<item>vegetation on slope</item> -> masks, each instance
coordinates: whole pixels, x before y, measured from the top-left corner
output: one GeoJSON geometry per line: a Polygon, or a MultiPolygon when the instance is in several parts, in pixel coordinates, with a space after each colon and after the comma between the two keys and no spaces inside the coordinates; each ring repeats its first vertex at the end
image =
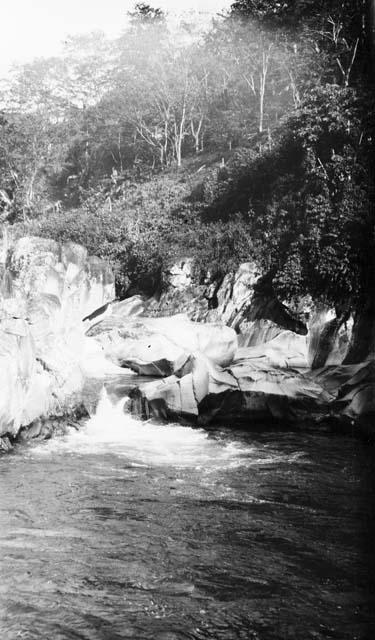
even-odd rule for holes
{"type": "Polygon", "coordinates": [[[208,274],[217,280],[243,260],[256,258],[272,276],[275,288],[286,298],[308,294],[335,305],[342,315],[361,305],[374,283],[374,125],[366,2],[342,0],[271,3],[261,0],[236,1],[227,16],[216,21],[205,36],[192,34],[192,24],[171,35],[163,11],[138,3],[122,36],[114,42],[94,36],[69,40],[64,58],[40,60],[18,69],[3,95],[4,107],[0,122],[0,214],[3,221],[33,233],[81,242],[116,265],[119,296],[141,291],[151,294],[160,288],[173,259],[189,255],[195,257],[197,280],[208,274]]]}

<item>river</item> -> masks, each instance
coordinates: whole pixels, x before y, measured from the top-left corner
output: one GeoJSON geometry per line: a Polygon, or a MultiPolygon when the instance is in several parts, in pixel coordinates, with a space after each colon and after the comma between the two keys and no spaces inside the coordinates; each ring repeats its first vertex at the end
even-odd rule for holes
{"type": "Polygon", "coordinates": [[[261,640],[306,639],[370,640],[375,638],[374,589],[374,469],[373,448],[353,438],[324,434],[278,431],[246,431],[230,428],[205,431],[174,425],[158,425],[138,421],[123,412],[123,403],[103,394],[96,413],[82,429],[49,441],[26,443],[0,459],[0,640],[117,640],[128,638],[139,640],[261,640]]]}

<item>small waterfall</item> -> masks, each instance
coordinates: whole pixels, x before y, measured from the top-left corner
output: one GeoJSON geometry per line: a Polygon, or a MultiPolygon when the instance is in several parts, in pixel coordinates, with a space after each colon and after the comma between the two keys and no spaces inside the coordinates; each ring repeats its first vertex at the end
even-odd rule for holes
{"type": "Polygon", "coordinates": [[[127,466],[143,467],[168,466],[176,468],[194,469],[206,473],[225,470],[237,467],[254,467],[284,463],[295,463],[305,456],[302,452],[295,452],[291,455],[283,455],[265,446],[257,444],[251,445],[233,431],[219,431],[212,434],[204,430],[172,423],[156,423],[151,420],[146,421],[133,417],[126,409],[128,396],[113,401],[103,386],[95,413],[78,432],[74,428],[66,435],[31,447],[30,455],[52,455],[103,456],[109,455],[124,459],[127,466]]]}
{"type": "Polygon", "coordinates": [[[174,466],[189,467],[212,466],[213,468],[242,464],[253,449],[238,441],[224,440],[212,437],[203,430],[175,424],[157,424],[150,421],[143,421],[134,417],[126,411],[127,396],[113,402],[103,386],[95,414],[87,422],[80,432],[72,430],[68,435],[37,446],[38,453],[44,454],[67,451],[78,454],[102,454],[109,453],[124,457],[131,463],[146,465],[170,464],[174,466]]]}

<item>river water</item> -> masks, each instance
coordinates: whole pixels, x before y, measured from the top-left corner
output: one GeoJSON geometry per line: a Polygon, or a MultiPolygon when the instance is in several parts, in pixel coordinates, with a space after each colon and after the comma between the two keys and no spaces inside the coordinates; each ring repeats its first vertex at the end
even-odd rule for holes
{"type": "Polygon", "coordinates": [[[372,447],[350,438],[324,434],[223,429],[206,432],[186,427],[139,422],[123,412],[123,402],[103,395],[94,417],[80,430],[49,441],[21,445],[11,454],[0,459],[0,640],[115,640],[130,638],[137,640],[257,640],[306,639],[371,640],[375,637],[374,601],[374,467],[372,447]]]}

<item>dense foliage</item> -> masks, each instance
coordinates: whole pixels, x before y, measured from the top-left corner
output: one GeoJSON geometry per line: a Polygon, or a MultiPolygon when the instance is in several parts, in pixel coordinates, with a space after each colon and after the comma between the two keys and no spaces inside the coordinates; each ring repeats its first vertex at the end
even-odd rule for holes
{"type": "Polygon", "coordinates": [[[251,235],[263,248],[261,258],[265,269],[273,272],[275,285],[284,297],[303,295],[308,292],[315,298],[321,298],[336,305],[349,307],[366,289],[373,252],[373,179],[371,164],[375,131],[371,116],[374,110],[374,99],[349,88],[343,89],[336,85],[325,85],[314,90],[299,108],[280,127],[277,141],[272,149],[254,159],[241,155],[234,159],[229,167],[225,186],[221,185],[218,195],[205,210],[206,219],[227,219],[240,210],[246,216],[251,235]]]}
{"type": "Polygon", "coordinates": [[[81,242],[116,265],[119,296],[142,290],[151,294],[161,287],[172,261],[187,254],[195,257],[196,277],[218,279],[245,259],[255,259],[272,275],[275,288],[286,298],[307,294],[335,305],[342,313],[359,305],[374,282],[374,135],[368,9],[365,0],[310,0],[269,3],[263,0],[238,0],[226,17],[217,19],[204,35],[191,23],[172,28],[161,10],[144,3],[137,4],[120,39],[110,41],[98,33],[68,40],[63,57],[36,61],[17,69],[3,92],[3,110],[0,120],[0,217],[3,222],[20,224],[26,231],[81,242]]]}

